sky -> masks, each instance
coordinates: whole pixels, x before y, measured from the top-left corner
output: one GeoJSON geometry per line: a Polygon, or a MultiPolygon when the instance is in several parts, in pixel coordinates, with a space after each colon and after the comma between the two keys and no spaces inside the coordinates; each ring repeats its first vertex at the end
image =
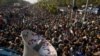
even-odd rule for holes
{"type": "Polygon", "coordinates": [[[33,4],[37,2],[39,0],[24,0],[27,1],[33,4]]]}

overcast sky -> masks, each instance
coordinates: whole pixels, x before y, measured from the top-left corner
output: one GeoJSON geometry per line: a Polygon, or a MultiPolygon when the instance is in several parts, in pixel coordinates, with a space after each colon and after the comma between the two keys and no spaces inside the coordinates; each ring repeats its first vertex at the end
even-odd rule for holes
{"type": "Polygon", "coordinates": [[[39,0],[24,0],[34,4],[35,3],[39,0]]]}

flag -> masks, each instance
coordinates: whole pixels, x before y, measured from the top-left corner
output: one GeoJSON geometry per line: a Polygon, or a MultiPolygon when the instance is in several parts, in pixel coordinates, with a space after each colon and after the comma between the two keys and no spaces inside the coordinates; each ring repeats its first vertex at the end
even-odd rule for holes
{"type": "Polygon", "coordinates": [[[57,53],[55,49],[49,42],[50,41],[48,41],[41,35],[35,33],[30,30],[24,30],[21,32],[21,36],[23,40],[24,44],[24,49],[23,56],[34,56],[34,54],[31,53],[34,53],[35,50],[36,54],[35,52],[36,55],[35,56],[37,55],[38,56],[57,56],[57,53]],[[31,54],[31,55],[30,55],[30,54],[31,54]]]}

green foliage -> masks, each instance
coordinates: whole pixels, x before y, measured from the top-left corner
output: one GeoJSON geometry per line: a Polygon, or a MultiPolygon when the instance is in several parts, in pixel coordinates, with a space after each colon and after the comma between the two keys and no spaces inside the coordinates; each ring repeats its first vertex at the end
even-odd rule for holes
{"type": "Polygon", "coordinates": [[[57,0],[42,0],[39,2],[39,6],[42,7],[42,8],[47,10],[52,13],[56,13],[57,9],[57,0]]]}
{"type": "Polygon", "coordinates": [[[68,4],[69,0],[58,0],[58,5],[60,6],[64,6],[68,4]]]}
{"type": "MultiPolygon", "coordinates": [[[[73,5],[73,0],[40,0],[40,2],[38,3],[40,7],[42,7],[44,9],[48,10],[50,12],[55,13],[57,11],[57,7],[60,6],[67,6],[68,4],[73,5]]],[[[87,3],[85,2],[88,0],[75,0],[75,4],[78,6],[80,6],[87,3]]],[[[97,6],[100,2],[100,0],[89,0],[89,4],[95,4],[93,5],[97,4],[97,6]]]]}
{"type": "MultiPolygon", "coordinates": [[[[85,2],[88,0],[76,0],[76,5],[78,6],[80,6],[87,3],[85,2]]],[[[89,4],[98,5],[100,4],[100,0],[89,0],[89,4]]]]}
{"type": "Polygon", "coordinates": [[[0,5],[4,5],[6,2],[6,0],[0,0],[0,5]]]}
{"type": "Polygon", "coordinates": [[[4,5],[13,4],[14,3],[24,1],[22,0],[0,0],[0,5],[4,5]]]}

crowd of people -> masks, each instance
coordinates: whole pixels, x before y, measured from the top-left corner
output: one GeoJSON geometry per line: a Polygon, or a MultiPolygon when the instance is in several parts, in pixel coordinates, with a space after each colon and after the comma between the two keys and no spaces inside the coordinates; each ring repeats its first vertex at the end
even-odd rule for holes
{"type": "MultiPolygon", "coordinates": [[[[64,16],[62,13],[58,13],[57,15],[50,13],[43,9],[39,7],[35,6],[22,6],[18,7],[14,6],[8,6],[6,7],[1,7],[0,10],[0,47],[3,47],[15,50],[21,54],[22,56],[23,50],[23,45],[22,40],[20,36],[21,31],[24,29],[30,29],[35,32],[39,34],[45,35],[44,36],[55,48],[57,52],[58,56],[93,56],[97,55],[95,53],[100,51],[100,21],[100,17],[99,15],[91,14],[87,14],[85,18],[85,20],[81,20],[83,19],[83,14],[79,14],[78,10],[76,13],[76,11],[71,14],[71,8],[67,8],[67,12],[64,16]]],[[[100,56],[100,53],[99,54],[100,56]]]]}

